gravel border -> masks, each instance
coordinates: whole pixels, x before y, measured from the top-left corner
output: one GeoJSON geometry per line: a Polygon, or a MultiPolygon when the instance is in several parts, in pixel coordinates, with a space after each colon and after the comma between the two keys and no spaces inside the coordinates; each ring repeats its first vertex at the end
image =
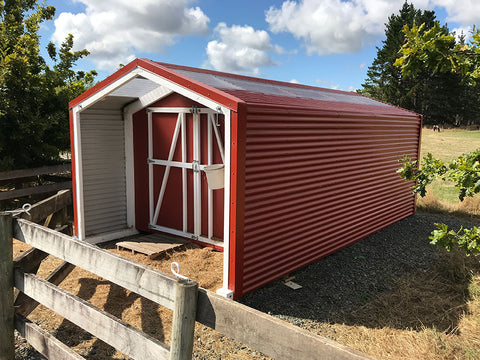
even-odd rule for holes
{"type": "Polygon", "coordinates": [[[435,222],[443,222],[455,229],[474,224],[466,220],[439,214],[417,213],[369,236],[352,245],[290,274],[295,277],[293,281],[301,285],[302,289],[294,290],[286,286],[283,280],[277,280],[244,296],[240,300],[243,304],[291,322],[300,326],[303,319],[321,322],[328,321],[335,313],[354,310],[379,293],[392,289],[395,279],[415,269],[430,269],[435,263],[438,252],[437,248],[429,243],[429,237],[435,222]]]}

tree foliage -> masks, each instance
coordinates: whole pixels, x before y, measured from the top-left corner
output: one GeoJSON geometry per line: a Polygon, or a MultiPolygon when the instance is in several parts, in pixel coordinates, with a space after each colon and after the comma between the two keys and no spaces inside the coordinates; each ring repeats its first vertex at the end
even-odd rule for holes
{"type": "MultiPolygon", "coordinates": [[[[436,159],[429,153],[423,159],[421,166],[419,166],[418,161],[412,161],[406,156],[402,161],[403,167],[398,170],[399,175],[406,180],[413,180],[416,182],[413,188],[414,193],[418,193],[423,197],[426,193],[426,187],[437,179],[453,181],[458,192],[460,201],[462,201],[468,196],[472,196],[480,192],[480,149],[473,152],[464,154],[453,161],[447,164],[438,159],[436,159]]],[[[475,255],[480,254],[480,227],[473,227],[470,229],[462,228],[458,231],[450,230],[446,224],[435,224],[437,229],[433,231],[431,237],[431,243],[442,247],[450,251],[453,247],[458,247],[464,251],[467,255],[475,255]]]]}
{"type": "MultiPolygon", "coordinates": [[[[403,76],[413,78],[426,68],[433,74],[452,74],[459,77],[472,96],[472,100],[479,104],[478,91],[478,84],[480,77],[480,34],[478,30],[474,31],[468,44],[465,43],[464,38],[457,41],[454,34],[445,33],[437,21],[433,27],[427,28],[424,24],[409,26],[404,26],[405,42],[400,51],[401,55],[394,64],[400,68],[403,76]]],[[[422,165],[405,157],[402,161],[403,167],[397,171],[403,179],[416,181],[412,191],[425,197],[427,186],[436,179],[448,180],[453,181],[458,192],[459,200],[462,201],[467,197],[480,193],[480,149],[473,152],[464,154],[451,162],[446,164],[429,154],[423,158],[422,165]]],[[[433,231],[430,238],[432,243],[449,250],[457,246],[468,255],[480,255],[480,227],[461,228],[457,231],[449,229],[446,224],[435,224],[437,229],[433,231]]]]}
{"type": "Polygon", "coordinates": [[[40,53],[40,38],[38,33],[41,23],[52,19],[55,14],[55,7],[38,4],[35,0],[0,0],[0,171],[9,169],[34,167],[58,161],[60,152],[69,149],[68,101],[92,86],[96,71],[85,72],[73,70],[75,63],[89,54],[87,50],[73,51],[73,36],[69,35],[58,49],[52,42],[48,46],[47,51],[53,65],[49,65],[40,53]]]}
{"type": "Polygon", "coordinates": [[[395,65],[401,68],[402,74],[410,77],[418,74],[420,70],[426,68],[435,74],[440,73],[452,73],[462,76],[463,82],[472,85],[476,85],[480,76],[480,32],[477,28],[473,33],[468,44],[463,41],[456,43],[454,34],[445,34],[437,21],[432,28],[426,29],[425,24],[410,26],[404,26],[405,42],[400,51],[401,56],[396,60],[395,65]]]}
{"type": "Polygon", "coordinates": [[[462,77],[454,72],[435,72],[420,62],[416,64],[415,71],[409,74],[400,67],[398,61],[399,53],[404,47],[405,39],[404,28],[416,29],[418,34],[422,35],[434,27],[439,36],[449,37],[450,43],[444,45],[455,46],[455,37],[450,37],[447,25],[441,26],[435,20],[435,11],[424,11],[418,10],[411,4],[405,2],[399,13],[391,15],[386,23],[385,38],[382,48],[377,48],[377,56],[367,71],[367,78],[360,92],[365,95],[414,111],[423,115],[425,124],[436,124],[445,123],[449,124],[470,123],[477,119],[477,114],[480,109],[480,93],[478,89],[462,82],[462,77]]]}

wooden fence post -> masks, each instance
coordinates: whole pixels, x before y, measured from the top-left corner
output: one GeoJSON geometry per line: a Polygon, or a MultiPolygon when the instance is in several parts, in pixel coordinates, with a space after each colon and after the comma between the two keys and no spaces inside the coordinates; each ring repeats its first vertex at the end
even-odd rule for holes
{"type": "Polygon", "coordinates": [[[191,360],[192,358],[196,311],[198,288],[198,283],[191,280],[183,280],[179,279],[176,284],[175,301],[174,305],[172,331],[172,336],[170,350],[170,360],[191,360]]]}
{"type": "Polygon", "coordinates": [[[14,284],[13,279],[13,237],[12,216],[0,212],[0,360],[13,360],[15,356],[14,329],[14,295],[13,288],[14,284]]]}

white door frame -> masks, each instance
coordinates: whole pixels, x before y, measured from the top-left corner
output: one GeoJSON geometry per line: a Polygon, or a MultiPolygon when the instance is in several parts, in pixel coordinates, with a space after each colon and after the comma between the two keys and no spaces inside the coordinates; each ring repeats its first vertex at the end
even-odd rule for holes
{"type": "Polygon", "coordinates": [[[201,209],[202,200],[201,181],[201,171],[208,165],[212,165],[213,157],[213,133],[215,133],[215,138],[223,163],[225,163],[224,149],[215,119],[219,115],[216,111],[206,108],[150,107],[147,109],[148,123],[148,151],[149,185],[149,228],[172,234],[190,238],[205,243],[224,248],[224,242],[213,239],[213,191],[208,188],[208,233],[206,237],[202,236],[201,227],[202,216],[201,209]],[[182,168],[182,209],[183,215],[182,230],[174,229],[157,225],[159,215],[162,204],[171,167],[182,168]],[[162,113],[177,114],[177,119],[167,159],[154,159],[153,154],[153,113],[162,113]],[[187,231],[188,215],[187,186],[187,173],[189,169],[193,171],[194,205],[194,229],[193,233],[187,231]],[[186,155],[186,116],[192,112],[193,124],[193,162],[187,162],[186,155]],[[201,133],[200,118],[201,114],[207,114],[207,139],[208,157],[207,164],[201,164],[201,133]],[[153,169],[154,165],[166,166],[157,200],[154,199],[154,188],[153,169]],[[179,137],[181,141],[182,153],[182,161],[173,160],[179,137]]]}

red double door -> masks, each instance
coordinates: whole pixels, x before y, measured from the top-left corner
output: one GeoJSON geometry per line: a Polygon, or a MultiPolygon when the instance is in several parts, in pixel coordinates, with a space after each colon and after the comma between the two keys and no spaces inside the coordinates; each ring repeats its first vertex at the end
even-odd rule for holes
{"type": "Polygon", "coordinates": [[[149,225],[151,229],[189,238],[203,243],[222,247],[223,229],[224,189],[213,190],[209,188],[204,170],[206,166],[213,164],[224,164],[224,126],[223,117],[212,110],[204,108],[149,108],[147,111],[148,117],[148,184],[149,202],[148,200],[149,225]]]}

